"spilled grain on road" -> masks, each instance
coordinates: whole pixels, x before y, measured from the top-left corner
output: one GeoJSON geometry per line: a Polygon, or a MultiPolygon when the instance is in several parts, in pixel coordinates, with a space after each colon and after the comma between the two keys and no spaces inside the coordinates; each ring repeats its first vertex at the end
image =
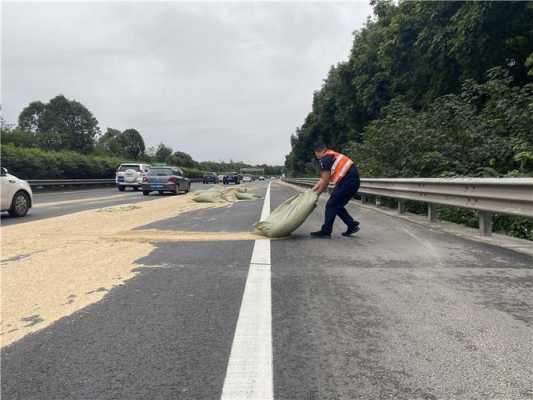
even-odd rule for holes
{"type": "Polygon", "coordinates": [[[47,327],[55,321],[99,300],[113,287],[121,284],[135,275],[136,260],[149,254],[154,247],[148,242],[111,240],[110,237],[159,220],[170,218],[187,211],[224,206],[224,204],[194,203],[191,195],[175,197],[168,197],[157,200],[93,210],[46,219],[24,224],[2,227],[1,296],[2,323],[1,330],[1,346],[6,346],[28,334],[47,327]]]}

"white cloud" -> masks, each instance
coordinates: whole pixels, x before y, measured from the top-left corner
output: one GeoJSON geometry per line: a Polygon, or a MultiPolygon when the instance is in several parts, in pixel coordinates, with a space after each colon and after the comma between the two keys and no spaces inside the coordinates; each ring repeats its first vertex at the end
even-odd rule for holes
{"type": "Polygon", "coordinates": [[[282,163],[290,148],[289,137],[310,110],[313,91],[319,88],[330,66],[346,58],[352,43],[352,32],[361,27],[370,11],[368,3],[201,3],[155,2],[16,3],[4,2],[2,17],[3,52],[2,57],[2,105],[5,118],[14,123],[22,108],[33,100],[46,101],[60,93],[83,103],[94,113],[102,128],[138,128],[148,145],[156,145],[160,142],[189,153],[197,160],[244,160],[250,162],[282,163]]]}

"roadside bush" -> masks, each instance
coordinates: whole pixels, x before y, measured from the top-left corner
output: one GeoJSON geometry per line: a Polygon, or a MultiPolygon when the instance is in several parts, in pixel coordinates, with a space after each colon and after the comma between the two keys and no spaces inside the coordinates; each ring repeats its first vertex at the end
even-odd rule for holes
{"type": "Polygon", "coordinates": [[[1,164],[13,174],[23,179],[84,179],[88,178],[99,179],[114,178],[116,169],[124,160],[114,157],[107,157],[84,155],[70,151],[46,151],[35,148],[27,148],[19,147],[9,144],[5,144],[1,146],[1,164]]]}
{"type": "MultiPolygon", "coordinates": [[[[19,147],[12,144],[3,144],[1,147],[1,164],[13,174],[23,179],[107,179],[114,178],[117,167],[122,163],[129,162],[136,162],[110,156],[90,155],[84,155],[71,151],[47,151],[37,148],[31,148],[19,147]]],[[[201,178],[205,172],[201,170],[193,168],[182,168],[186,176],[190,178],[201,178]]]]}

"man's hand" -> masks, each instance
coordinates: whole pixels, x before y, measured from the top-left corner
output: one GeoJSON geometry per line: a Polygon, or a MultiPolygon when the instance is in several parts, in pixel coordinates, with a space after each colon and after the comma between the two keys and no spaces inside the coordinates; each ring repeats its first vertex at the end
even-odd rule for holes
{"type": "Polygon", "coordinates": [[[330,178],[330,172],[328,171],[322,171],[321,173],[320,180],[314,185],[313,190],[314,191],[319,194],[327,190],[329,184],[330,178]]]}

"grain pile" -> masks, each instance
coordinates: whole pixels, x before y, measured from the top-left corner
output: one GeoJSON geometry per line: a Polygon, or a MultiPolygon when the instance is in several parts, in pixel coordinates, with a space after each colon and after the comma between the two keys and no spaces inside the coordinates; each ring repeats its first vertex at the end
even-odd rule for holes
{"type": "Polygon", "coordinates": [[[114,234],[126,232],[134,228],[160,220],[167,219],[190,210],[218,207],[223,205],[193,202],[191,194],[137,203],[133,206],[119,206],[87,211],[26,223],[2,227],[1,298],[2,319],[1,332],[1,346],[5,346],[32,332],[42,329],[59,319],[101,299],[109,289],[120,284],[134,276],[135,261],[149,254],[154,247],[147,241],[119,241],[110,239],[114,234]]]}
{"type": "Polygon", "coordinates": [[[206,232],[184,231],[174,231],[151,229],[145,230],[137,230],[117,233],[109,238],[118,242],[129,241],[144,243],[165,242],[200,241],[232,241],[255,240],[265,240],[264,236],[257,233],[249,232],[206,232]]]}
{"type": "Polygon", "coordinates": [[[257,200],[262,197],[252,193],[248,193],[248,188],[243,186],[225,187],[214,186],[206,190],[197,191],[193,193],[193,200],[197,202],[214,203],[218,203],[227,202],[231,203],[241,201],[257,200]]]}

